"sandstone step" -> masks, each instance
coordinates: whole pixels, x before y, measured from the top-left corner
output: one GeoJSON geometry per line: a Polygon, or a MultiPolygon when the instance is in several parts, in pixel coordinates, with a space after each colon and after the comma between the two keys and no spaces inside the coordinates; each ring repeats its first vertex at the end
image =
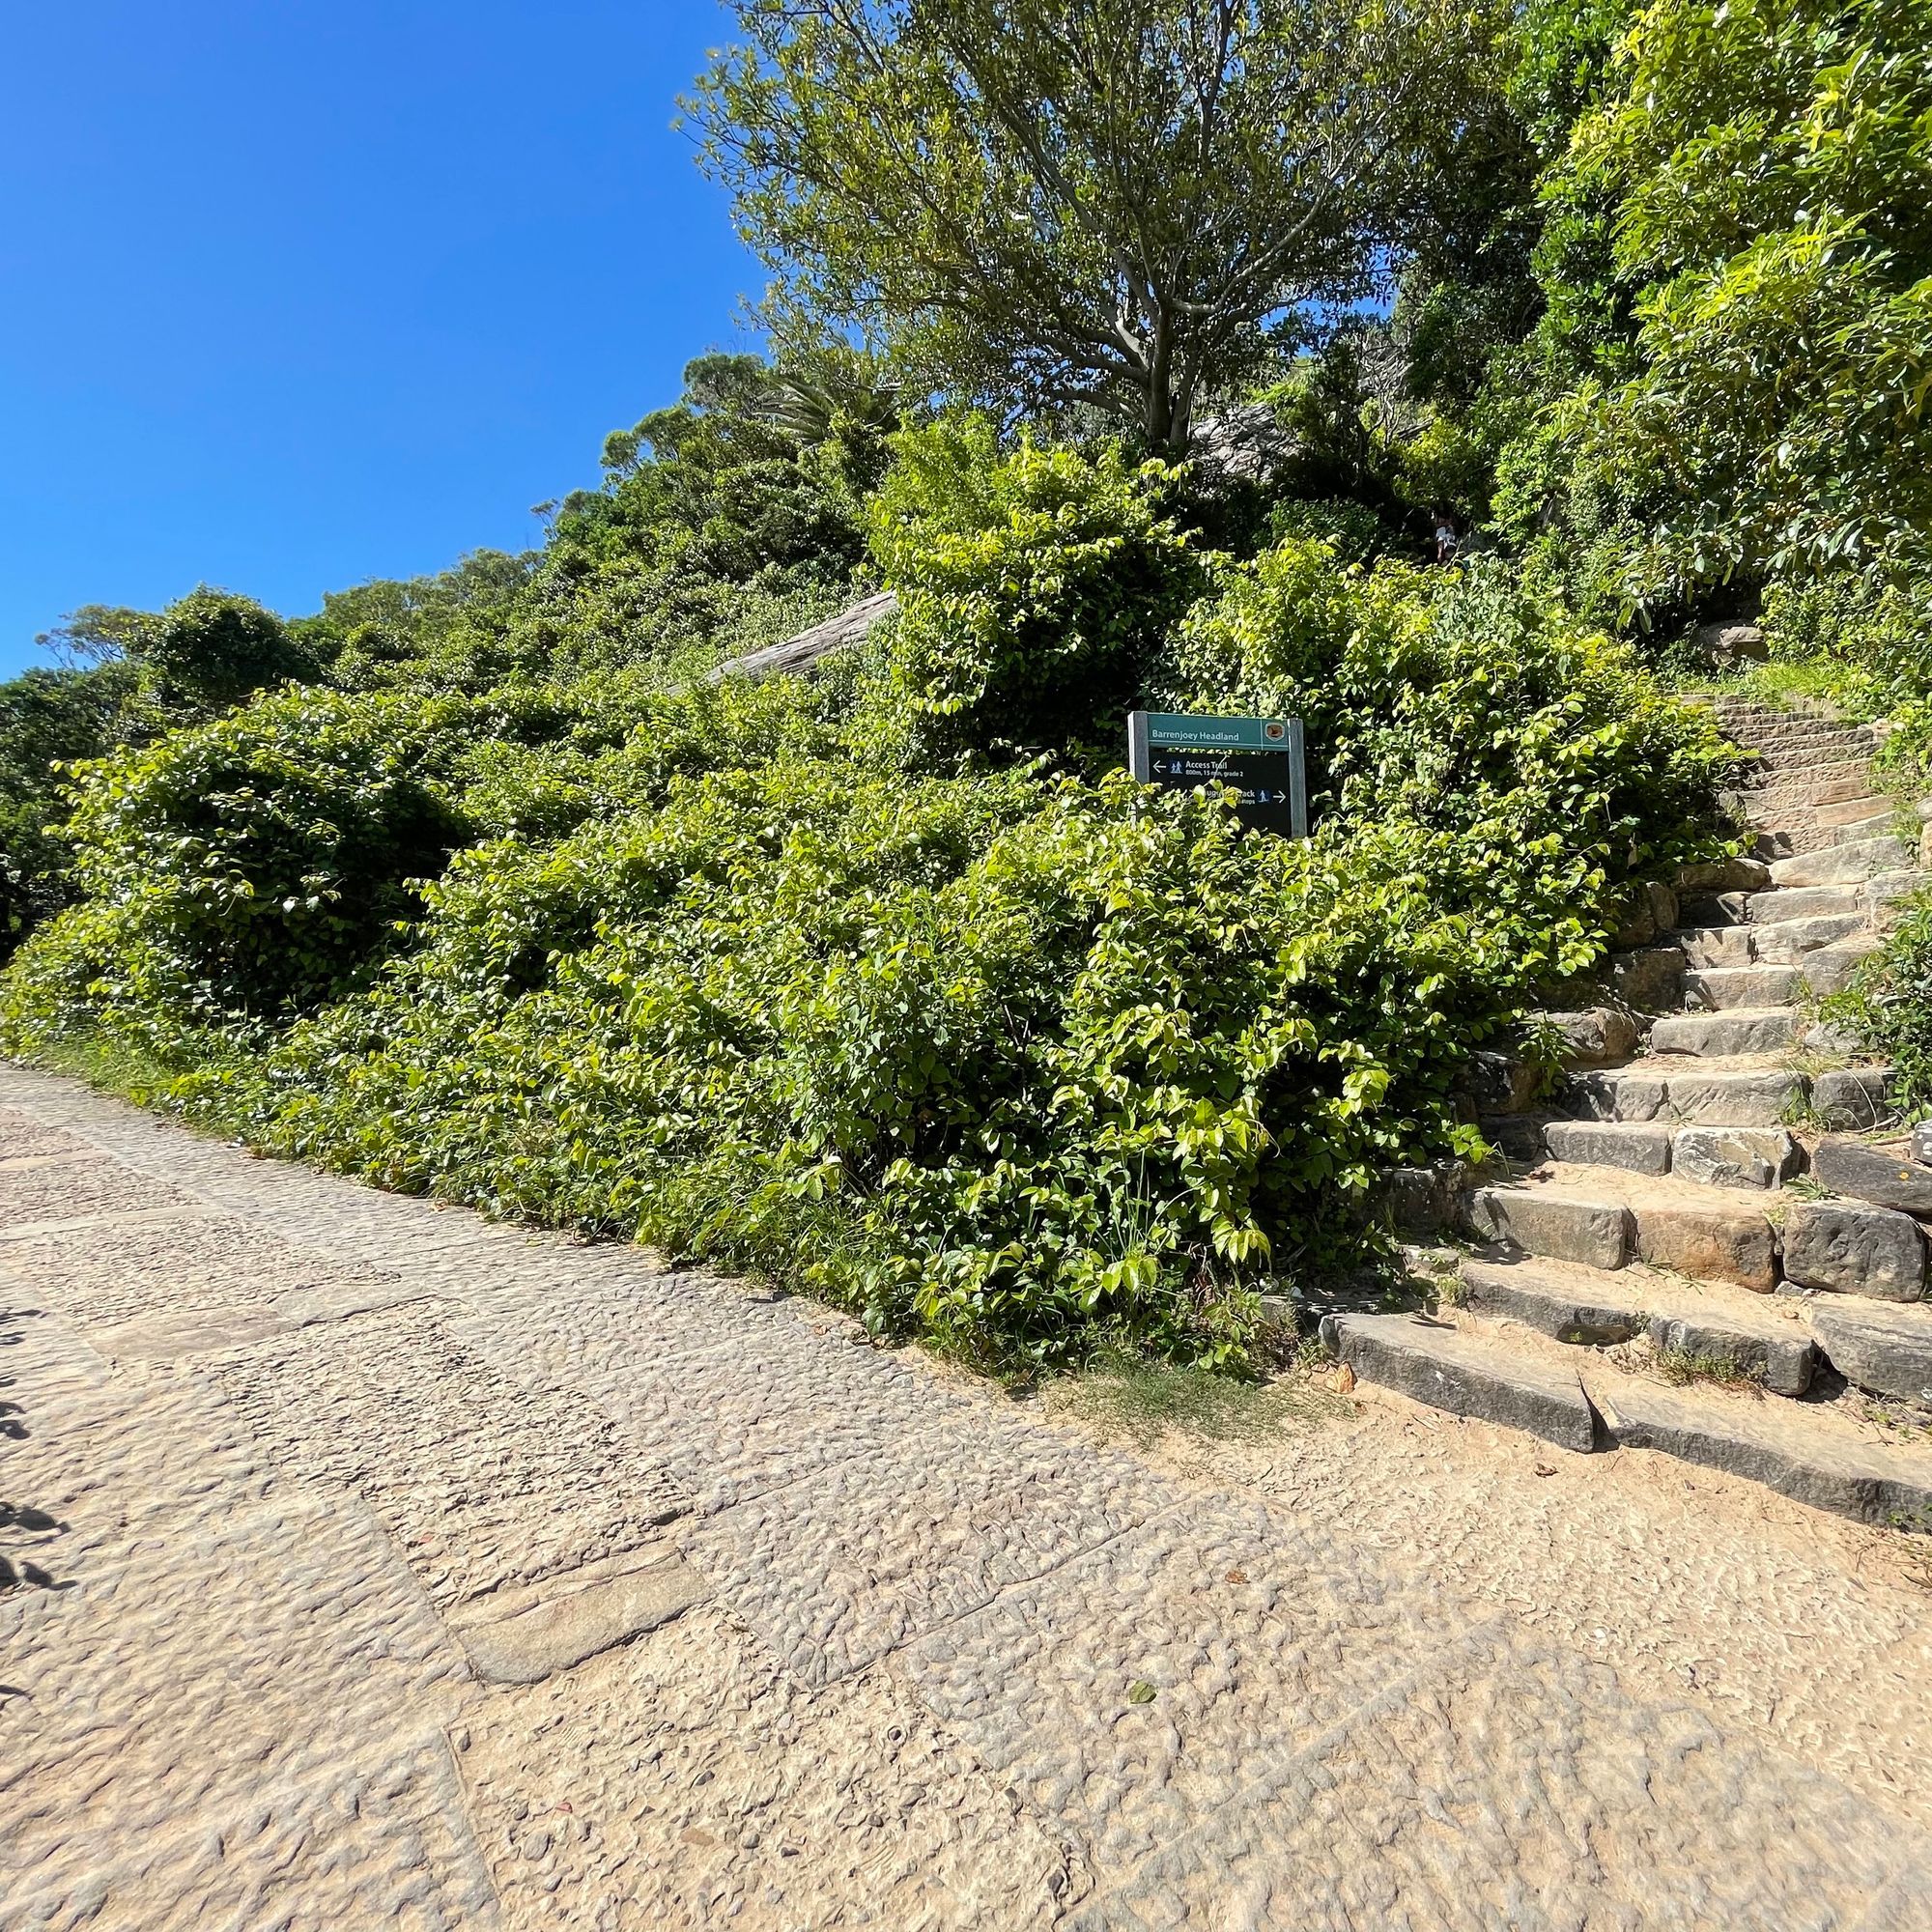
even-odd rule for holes
{"type": "Polygon", "coordinates": [[[1776,782],[1758,785],[1744,795],[1747,810],[1757,822],[1764,822],[1764,809],[1789,801],[1813,808],[1848,802],[1871,794],[1871,776],[1869,766],[1855,766],[1847,770],[1833,769],[1816,773],[1781,775],[1776,782]]]}
{"type": "Polygon", "coordinates": [[[1670,936],[1685,955],[1689,969],[1684,981],[1686,997],[1690,995],[1695,975],[1711,971],[1729,971],[1747,968],[1754,963],[1752,928],[1743,924],[1726,924],[1719,926],[1681,928],[1670,936]]]}
{"type": "Polygon", "coordinates": [[[1869,781],[1872,753],[1868,747],[1835,742],[1817,744],[1796,742],[1788,748],[1774,749],[1767,754],[1761,754],[1757,766],[1768,784],[1813,781],[1821,777],[1835,778],[1853,775],[1869,781]]]}
{"type": "Polygon", "coordinates": [[[1801,1200],[1787,1205],[1782,1230],[1782,1269],[1787,1286],[1889,1302],[1918,1302],[1927,1292],[1927,1236],[1913,1215],[1861,1202],[1801,1200]]]}
{"type": "Polygon", "coordinates": [[[1811,815],[1814,824],[1821,829],[1841,830],[1874,820],[1884,820],[1888,825],[1897,810],[1889,796],[1878,793],[1867,793],[1859,798],[1813,808],[1811,815]]]}
{"type": "Polygon", "coordinates": [[[1798,1016],[1790,1007],[1686,1013],[1659,1018],[1651,1032],[1651,1050],[1657,1054],[1719,1057],[1775,1053],[1796,1043],[1798,1016]]]}
{"type": "Polygon", "coordinates": [[[1677,1179],[1713,1187],[1760,1191],[1776,1188],[1804,1169],[1804,1151],[1791,1134],[1783,1128],[1719,1126],[1679,1127],[1672,1135],[1671,1173],[1677,1179]]]}
{"type": "Polygon", "coordinates": [[[1640,1174],[1662,1176],[1669,1172],[1672,1151],[1672,1129],[1666,1125],[1590,1121],[1552,1121],[1543,1123],[1541,1148],[1548,1156],[1565,1164],[1614,1167],[1640,1174]]]}
{"type": "Polygon", "coordinates": [[[1562,1343],[1585,1346],[1612,1346],[1644,1334],[1658,1350],[1731,1367],[1775,1393],[1796,1398],[1808,1390],[1817,1362],[1817,1344],[1800,1317],[1742,1293],[1690,1288],[1634,1269],[1607,1275],[1547,1262],[1495,1262],[1470,1258],[1459,1269],[1464,1305],[1480,1313],[1516,1321],[1562,1343]]]}
{"type": "MultiPolygon", "coordinates": [[[[1803,993],[1802,975],[1791,965],[1755,965],[1741,963],[1699,967],[1686,974],[1684,988],[1687,1005],[1694,1010],[1726,1011],[1738,1009],[1768,1009],[1790,1004],[1803,993]]],[[[1748,948],[1748,929],[1743,929],[1747,952],[1748,948]]]]}
{"type": "Polygon", "coordinates": [[[1841,945],[1856,935],[1868,935],[1874,946],[1881,943],[1861,911],[1768,921],[1747,926],[1747,942],[1753,963],[1795,964],[1817,951],[1841,945]]]}
{"type": "Polygon", "coordinates": [[[1806,1314],[1818,1345],[1833,1367],[1850,1382],[1863,1390],[1932,1409],[1932,1309],[1922,1305],[1876,1305],[1849,1297],[1820,1296],[1807,1303],[1806,1314]]]}
{"type": "Polygon", "coordinates": [[[1743,914],[1750,924],[1769,924],[1829,917],[1862,917],[1866,902],[1861,887],[1846,885],[1811,887],[1789,887],[1750,895],[1743,914]]]}
{"type": "Polygon", "coordinates": [[[1661,1071],[1647,1062],[1638,1067],[1590,1072],[1572,1076],[1565,1089],[1573,1111],[1586,1118],[1615,1122],[1775,1127],[1806,1099],[1810,1082],[1802,1074],[1790,1069],[1661,1071]]]}
{"type": "Polygon", "coordinates": [[[1651,1450],[1752,1481],[1804,1504],[1875,1526],[1932,1526],[1932,1452],[1871,1438],[1819,1406],[1807,1404],[1768,1404],[1743,1396],[1658,1387],[1630,1377],[1615,1378],[1593,1368],[1586,1384],[1612,1442],[1619,1448],[1651,1450]]]}
{"type": "Polygon", "coordinates": [[[1896,1119],[1891,1069],[1886,1066],[1860,1066],[1822,1072],[1809,1081],[1809,1107],[1822,1125],[1842,1131],[1868,1131],[1883,1128],[1896,1119]]]}
{"type": "MultiPolygon", "coordinates": [[[[1896,821],[1896,810],[1888,804],[1874,813],[1844,821],[1827,821],[1821,817],[1812,829],[1818,845],[1826,848],[1893,837],[1891,829],[1896,821]]],[[[1827,807],[1827,810],[1842,809],[1827,807]]]]}
{"type": "Polygon", "coordinates": [[[1895,870],[1872,874],[1860,890],[1861,903],[1873,916],[1880,916],[1921,890],[1927,883],[1928,874],[1914,865],[1895,870]]]}
{"type": "Polygon", "coordinates": [[[1771,1189],[1803,1170],[1803,1151],[1790,1133],[1779,1127],[1682,1126],[1663,1123],[1551,1120],[1541,1122],[1529,1159],[1546,1158],[1567,1166],[1605,1167],[1652,1177],[1670,1175],[1696,1185],[1751,1190],[1771,1189]]]}
{"type": "Polygon", "coordinates": [[[1633,1230],[1625,1204],[1597,1191],[1573,1195],[1555,1187],[1532,1188],[1511,1184],[1474,1188],[1465,1194],[1464,1212],[1469,1230],[1483,1240],[1504,1243],[1524,1252],[1613,1271],[1625,1265],[1632,1252],[1633,1230]]]}
{"type": "Polygon", "coordinates": [[[1620,1168],[1556,1168],[1521,1180],[1472,1189],[1464,1198],[1470,1231],[1483,1239],[1507,1243],[1529,1254],[1604,1269],[1621,1268],[1634,1257],[1697,1280],[1724,1282],[1769,1293],[1778,1282],[1776,1235],[1762,1206],[1692,1182],[1635,1175],[1620,1168]]]}
{"type": "Polygon", "coordinates": [[[1932,1220],[1932,1168],[1918,1160],[1906,1142],[1881,1148],[1833,1136],[1823,1140],[1812,1150],[1811,1168],[1814,1182],[1832,1192],[1932,1220]]]}
{"type": "Polygon", "coordinates": [[[1802,968],[1808,995],[1822,999],[1844,990],[1864,959],[1884,945],[1883,936],[1867,930],[1861,937],[1836,945],[1820,949],[1805,955],[1802,968]]]}
{"type": "Polygon", "coordinates": [[[1916,855],[1913,848],[1900,838],[1889,835],[1839,843],[1774,863],[1770,868],[1776,888],[1816,887],[1861,883],[1877,875],[1911,867],[1916,855]]]}
{"type": "Polygon", "coordinates": [[[1580,1454],[1594,1447],[1597,1420],[1575,1371],[1529,1356],[1499,1344],[1470,1337],[1452,1326],[1410,1317],[1349,1314],[1324,1316],[1321,1325],[1321,1340],[1330,1354],[1350,1367],[1358,1378],[1390,1388],[1434,1407],[1523,1430],[1580,1454]]]}

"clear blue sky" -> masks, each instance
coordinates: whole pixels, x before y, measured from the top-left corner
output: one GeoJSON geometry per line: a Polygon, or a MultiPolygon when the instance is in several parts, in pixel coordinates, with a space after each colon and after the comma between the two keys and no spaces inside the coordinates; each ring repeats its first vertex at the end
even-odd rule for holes
{"type": "Polygon", "coordinates": [[[469,548],[525,548],[540,534],[528,506],[595,480],[602,435],[674,397],[683,361],[709,347],[738,344],[737,298],[762,283],[672,121],[675,99],[728,26],[709,0],[132,0],[33,6],[0,6],[7,56],[0,64],[0,676],[41,660],[32,637],[82,602],[156,607],[207,581],[294,613],[315,609],[325,588],[443,567],[469,548]]]}

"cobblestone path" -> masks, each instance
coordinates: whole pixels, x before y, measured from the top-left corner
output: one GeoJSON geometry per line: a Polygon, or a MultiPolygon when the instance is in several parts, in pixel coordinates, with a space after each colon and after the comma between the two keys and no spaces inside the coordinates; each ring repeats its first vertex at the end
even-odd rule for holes
{"type": "MultiPolygon", "coordinates": [[[[1721,1663],[1734,1619],[1740,1697],[1709,1694],[1650,1627],[1665,1571],[1698,1602],[1700,1550],[1653,1551],[1649,1492],[1604,1492],[1627,1550],[1628,1582],[1565,1610],[1564,1551],[1442,1473],[1400,1481],[1407,1413],[1391,1398],[1273,1492],[1113,1448],[910,1357],[855,1346],[847,1323],[615,1247],[578,1246],[248,1157],[48,1077],[0,1068],[0,1927],[184,1928],[1079,1927],[1460,1932],[1460,1928],[1899,1928],[1932,1926],[1923,1771],[1924,1642],[1910,1591],[1889,1579],[1766,1582],[1689,1639],[1721,1663]],[[1896,1733],[1870,1751],[1833,1748],[1830,1690],[1870,1680],[1836,1721],[1896,1733]],[[1575,1618],[1616,1617],[1624,1599],[1632,1656],[1575,1618]],[[1359,1460],[1363,1488],[1318,1480],[1323,1457],[1359,1460]],[[1401,1495],[1431,1520],[1389,1534],[1401,1495]],[[1498,1565],[1493,1544],[1514,1535],[1530,1553],[1498,1565]]],[[[1789,1539],[1803,1518],[1743,1520],[1726,1478],[1671,1479],[1672,1535],[1708,1526],[1715,1577],[1753,1536],[1789,1539]]],[[[1563,1471],[1550,1517],[1589,1510],[1592,1491],[1563,1471]]]]}

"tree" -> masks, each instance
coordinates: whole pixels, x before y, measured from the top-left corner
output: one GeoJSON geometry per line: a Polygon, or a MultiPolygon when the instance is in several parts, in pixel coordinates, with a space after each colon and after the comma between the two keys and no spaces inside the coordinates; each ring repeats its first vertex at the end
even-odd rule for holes
{"type": "Polygon", "coordinates": [[[745,43],[717,56],[687,108],[702,131],[702,162],[734,192],[740,231],[778,273],[774,308],[886,340],[918,383],[1009,408],[1100,409],[1133,423],[1153,448],[1184,448],[1197,404],[1254,361],[1269,329],[1304,327],[1313,311],[1353,302],[1386,281],[1394,250],[1430,203],[1429,154],[1493,90],[1495,27],[1480,9],[1456,11],[1443,0],[734,0],[745,43]]]}
{"type": "Polygon", "coordinates": [[[36,641],[70,663],[110,663],[126,658],[138,668],[154,696],[172,711],[197,716],[222,710],[272,685],[317,674],[326,638],[298,639],[276,614],[250,599],[203,584],[157,614],[117,607],[84,606],[36,641]]]}

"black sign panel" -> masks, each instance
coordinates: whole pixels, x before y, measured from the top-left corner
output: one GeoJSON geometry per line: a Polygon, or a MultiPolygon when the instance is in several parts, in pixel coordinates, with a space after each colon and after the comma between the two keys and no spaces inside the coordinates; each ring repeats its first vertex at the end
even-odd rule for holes
{"type": "Polygon", "coordinates": [[[1204,717],[1135,712],[1129,718],[1129,763],[1137,779],[1169,789],[1190,791],[1208,784],[1231,785],[1239,795],[1238,817],[1251,828],[1297,838],[1308,835],[1301,723],[1297,720],[1204,717]]]}

